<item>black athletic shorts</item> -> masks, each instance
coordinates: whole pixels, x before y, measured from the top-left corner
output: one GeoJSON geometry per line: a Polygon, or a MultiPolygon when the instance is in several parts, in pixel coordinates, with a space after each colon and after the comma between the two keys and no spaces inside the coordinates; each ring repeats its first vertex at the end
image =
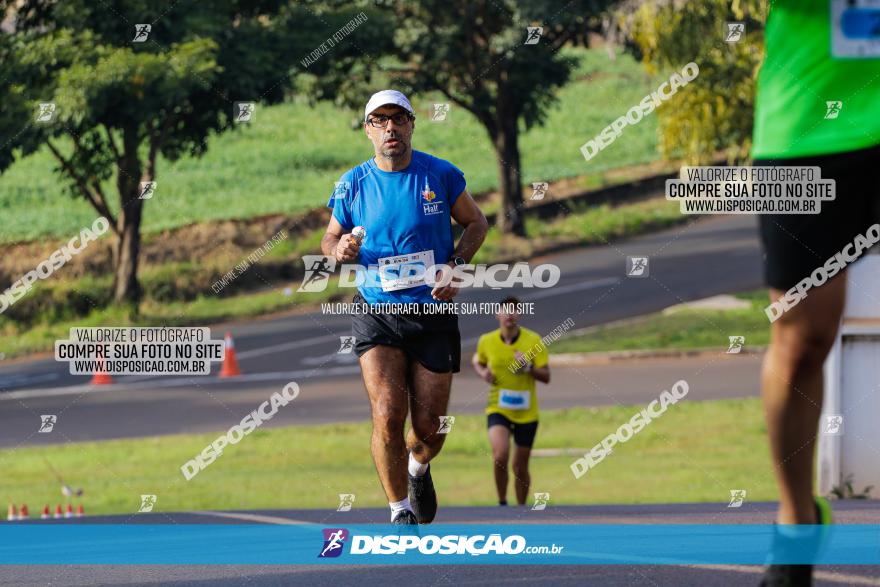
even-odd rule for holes
{"type": "Polygon", "coordinates": [[[513,433],[515,445],[523,447],[532,448],[538,426],[538,421],[527,423],[515,423],[511,421],[506,417],[498,413],[493,413],[488,415],[487,422],[487,427],[490,428],[495,425],[503,425],[513,433]]]}
{"type": "MultiPolygon", "coordinates": [[[[376,345],[386,345],[400,348],[410,357],[432,372],[441,373],[460,372],[461,344],[458,317],[455,313],[435,314],[419,314],[357,313],[352,316],[352,333],[355,338],[354,350],[358,358],[376,345]]],[[[358,293],[352,301],[356,304],[365,304],[363,297],[358,293]]]]}
{"type": "Polygon", "coordinates": [[[785,159],[755,160],[753,166],[820,166],[822,179],[836,179],[836,200],[822,201],[820,214],[781,214],[759,215],[761,237],[765,253],[764,262],[765,283],[772,288],[788,290],[852,242],[857,234],[864,235],[869,227],[880,221],[880,145],[874,147],[838,154],[785,159]]]}

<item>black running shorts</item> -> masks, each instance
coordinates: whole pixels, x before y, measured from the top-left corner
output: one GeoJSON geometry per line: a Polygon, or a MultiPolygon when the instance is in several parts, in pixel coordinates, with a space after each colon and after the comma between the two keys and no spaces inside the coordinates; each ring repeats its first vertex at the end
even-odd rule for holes
{"type": "MultiPolygon", "coordinates": [[[[419,314],[357,313],[352,316],[352,333],[355,338],[354,350],[359,357],[378,344],[397,347],[406,352],[409,357],[417,361],[428,370],[438,373],[460,372],[461,346],[457,315],[453,313],[439,314],[419,314]]],[[[356,304],[366,304],[361,295],[357,294],[352,301],[356,304]]]]}
{"type": "Polygon", "coordinates": [[[538,421],[526,423],[514,423],[502,414],[496,413],[488,414],[487,421],[487,428],[497,425],[501,425],[509,429],[513,435],[515,444],[521,447],[530,448],[533,446],[538,426],[538,421]]]}
{"type": "Polygon", "coordinates": [[[820,166],[822,179],[836,179],[836,200],[821,202],[820,214],[781,214],[759,215],[761,237],[765,253],[764,264],[765,283],[769,286],[784,291],[791,288],[854,240],[857,234],[864,235],[869,227],[880,221],[880,150],[879,146],[838,154],[787,159],[755,160],[753,166],[820,166]]]}

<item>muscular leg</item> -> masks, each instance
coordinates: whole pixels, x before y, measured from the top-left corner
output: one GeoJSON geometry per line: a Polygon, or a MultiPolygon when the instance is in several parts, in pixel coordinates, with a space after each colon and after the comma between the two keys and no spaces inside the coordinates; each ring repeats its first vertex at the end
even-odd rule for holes
{"type": "Polygon", "coordinates": [[[371,405],[372,428],[371,449],[377,472],[389,502],[397,502],[407,497],[407,456],[404,440],[404,430],[408,408],[407,403],[407,357],[403,350],[391,346],[377,345],[360,357],[361,370],[371,405]]]}
{"type": "Polygon", "coordinates": [[[510,441],[510,433],[509,429],[501,425],[494,425],[489,428],[488,433],[493,455],[494,468],[494,476],[499,502],[506,502],[506,494],[508,482],[508,468],[510,441]]]}
{"type": "MultiPolygon", "coordinates": [[[[836,336],[844,304],[846,278],[843,272],[824,285],[810,290],[808,296],[774,322],[771,329],[771,342],[765,357],[762,372],[763,399],[773,458],[777,466],[775,471],[780,494],[779,524],[807,524],[816,522],[813,498],[813,469],[815,440],[823,397],[823,364],[836,336]]],[[[775,300],[785,292],[770,289],[771,300],[775,300]]]]}
{"type": "Polygon", "coordinates": [[[453,373],[435,373],[427,369],[416,361],[411,361],[411,385],[410,402],[412,426],[407,437],[406,445],[419,463],[426,464],[441,450],[446,435],[437,433],[440,426],[440,416],[446,415],[453,373]]]}
{"type": "Polygon", "coordinates": [[[530,474],[528,469],[528,465],[531,449],[530,447],[515,446],[513,458],[514,484],[517,500],[519,505],[525,505],[527,501],[530,484],[530,474]]]}

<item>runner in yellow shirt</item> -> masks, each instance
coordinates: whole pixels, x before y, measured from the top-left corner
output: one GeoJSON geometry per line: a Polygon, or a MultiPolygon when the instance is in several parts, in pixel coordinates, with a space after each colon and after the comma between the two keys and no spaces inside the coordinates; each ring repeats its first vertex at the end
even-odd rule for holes
{"type": "Polygon", "coordinates": [[[550,373],[546,348],[538,334],[518,325],[517,298],[509,297],[502,301],[502,312],[497,314],[500,328],[481,336],[472,363],[479,376],[491,385],[486,412],[488,419],[488,434],[493,453],[495,481],[500,505],[507,505],[508,465],[510,453],[510,438],[512,433],[515,446],[513,461],[514,484],[518,505],[525,505],[530,485],[528,463],[538,425],[538,404],[535,380],[549,384],[550,373]]]}

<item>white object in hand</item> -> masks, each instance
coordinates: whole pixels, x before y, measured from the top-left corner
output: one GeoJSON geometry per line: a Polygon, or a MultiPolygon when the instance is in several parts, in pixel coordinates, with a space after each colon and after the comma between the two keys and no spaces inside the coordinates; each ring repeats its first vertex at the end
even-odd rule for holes
{"type": "Polygon", "coordinates": [[[362,226],[356,226],[352,231],[352,236],[362,242],[366,235],[366,229],[362,226]]]}

